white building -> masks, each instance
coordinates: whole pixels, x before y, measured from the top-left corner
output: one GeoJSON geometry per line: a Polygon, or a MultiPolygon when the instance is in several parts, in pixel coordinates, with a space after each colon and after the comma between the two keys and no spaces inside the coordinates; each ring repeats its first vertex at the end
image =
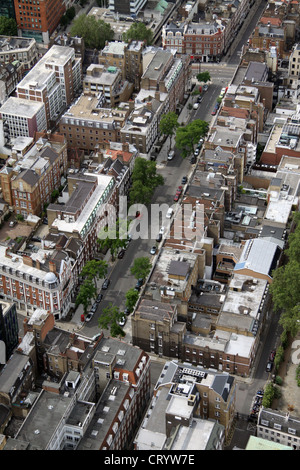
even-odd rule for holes
{"type": "Polygon", "coordinates": [[[45,103],[48,124],[50,120],[55,121],[64,109],[72,103],[81,85],[81,60],[75,56],[75,49],[71,47],[54,45],[49,50],[22,80],[17,86],[16,93],[18,98],[35,101],[41,101],[45,103]]]}

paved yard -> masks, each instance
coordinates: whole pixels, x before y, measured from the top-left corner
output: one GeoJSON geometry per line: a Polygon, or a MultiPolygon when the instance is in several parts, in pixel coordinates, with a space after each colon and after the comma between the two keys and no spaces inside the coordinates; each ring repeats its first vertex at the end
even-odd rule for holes
{"type": "MultiPolygon", "coordinates": [[[[0,242],[10,241],[8,240],[10,239],[14,239],[20,236],[26,236],[26,237],[30,235],[32,228],[31,226],[20,223],[18,223],[13,227],[9,227],[9,221],[6,221],[3,226],[0,230],[0,242]]],[[[12,218],[11,216],[11,220],[13,220],[12,218]]]]}

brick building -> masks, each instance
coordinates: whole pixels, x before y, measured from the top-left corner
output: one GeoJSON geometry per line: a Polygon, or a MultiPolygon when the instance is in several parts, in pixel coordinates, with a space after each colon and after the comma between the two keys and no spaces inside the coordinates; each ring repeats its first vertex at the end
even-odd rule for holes
{"type": "Polygon", "coordinates": [[[45,105],[47,121],[47,126],[52,121],[56,122],[57,118],[72,102],[76,96],[81,85],[81,59],[76,57],[75,50],[71,47],[54,45],[48,51],[22,80],[18,85],[16,92],[17,97],[23,99],[33,101],[43,102],[45,105]]]}
{"type": "Polygon", "coordinates": [[[22,419],[22,425],[12,440],[8,438],[7,447],[23,444],[27,449],[52,450],[128,450],[144,412],[150,397],[150,360],[147,354],[140,349],[129,344],[112,338],[105,338],[102,333],[95,340],[62,330],[54,326],[53,317],[42,309],[37,309],[31,319],[26,322],[24,339],[8,364],[4,373],[0,374],[0,403],[5,404],[10,412],[22,419]],[[42,391],[35,397],[34,407],[28,405],[31,395],[33,381],[39,377],[33,366],[32,355],[37,357],[38,373],[47,373],[47,379],[43,381],[42,391]],[[12,401],[18,404],[12,411],[12,401]],[[30,377],[32,383],[27,383],[30,377]]]}
{"type": "Polygon", "coordinates": [[[142,299],[135,312],[131,322],[133,343],[146,351],[162,356],[180,358],[182,353],[182,348],[183,338],[186,328],[185,323],[177,322],[177,308],[169,303],[165,303],[152,300],[142,299]]]}
{"type": "Polygon", "coordinates": [[[16,214],[20,214],[26,219],[30,214],[40,216],[44,206],[51,201],[52,192],[59,189],[62,176],[66,176],[67,170],[67,148],[66,143],[63,137],[58,135],[45,134],[44,138],[40,137],[21,159],[17,155],[13,150],[11,160],[13,163],[13,167],[5,167],[1,170],[0,175],[1,184],[4,189],[3,195],[7,203],[12,207],[16,214]]]}
{"type": "Polygon", "coordinates": [[[71,260],[67,254],[54,250],[50,255],[42,250],[33,257],[30,254],[18,255],[11,253],[3,246],[0,251],[0,296],[10,301],[14,301],[19,309],[24,310],[29,317],[36,308],[42,308],[53,314],[55,319],[59,319],[65,317],[68,313],[71,306],[71,292],[73,287],[73,283],[71,277],[72,269],[71,260]]]}
{"type": "Polygon", "coordinates": [[[104,107],[104,102],[103,95],[97,96],[92,93],[84,93],[79,98],[63,115],[59,122],[59,127],[60,133],[64,135],[68,143],[68,149],[80,149],[89,152],[93,152],[99,148],[105,142],[121,142],[121,130],[125,123],[129,112],[129,107],[128,103],[121,103],[117,109],[109,107],[104,107]]]}
{"type": "Polygon", "coordinates": [[[27,0],[23,2],[19,0],[14,0],[15,13],[18,29],[23,37],[34,38],[37,42],[41,42],[48,44],[51,35],[58,25],[66,9],[65,3],[61,0],[27,0]]]}
{"type": "Polygon", "coordinates": [[[22,63],[24,68],[24,71],[28,71],[35,65],[38,60],[38,51],[36,41],[32,38],[27,38],[4,36],[0,36],[0,63],[7,64],[16,61],[16,60],[22,63]]]}
{"type": "Polygon", "coordinates": [[[69,238],[73,237],[81,241],[84,249],[82,254],[84,263],[91,259],[95,255],[97,248],[97,238],[100,230],[106,225],[115,221],[115,209],[117,205],[117,186],[116,188],[114,177],[100,174],[86,173],[68,177],[69,200],[64,204],[49,204],[47,210],[48,224],[50,228],[50,233],[57,234],[63,234],[69,238]]]}
{"type": "Polygon", "coordinates": [[[106,67],[100,64],[91,64],[87,69],[86,74],[83,78],[83,88],[84,92],[91,92],[98,96],[100,92],[105,100],[104,102],[107,106],[116,107],[122,102],[126,102],[131,96],[134,86],[122,77],[122,69],[111,65],[106,67]]]}

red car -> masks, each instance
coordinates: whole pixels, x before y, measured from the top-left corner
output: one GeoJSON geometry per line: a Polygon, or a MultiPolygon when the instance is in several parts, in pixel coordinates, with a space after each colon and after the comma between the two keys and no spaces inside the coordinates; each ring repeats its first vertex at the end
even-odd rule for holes
{"type": "Polygon", "coordinates": [[[179,199],[180,195],[179,193],[178,193],[176,193],[173,199],[176,203],[179,199]]]}
{"type": "Polygon", "coordinates": [[[269,357],[269,359],[272,363],[274,361],[276,353],[276,350],[272,350],[269,357]]]}

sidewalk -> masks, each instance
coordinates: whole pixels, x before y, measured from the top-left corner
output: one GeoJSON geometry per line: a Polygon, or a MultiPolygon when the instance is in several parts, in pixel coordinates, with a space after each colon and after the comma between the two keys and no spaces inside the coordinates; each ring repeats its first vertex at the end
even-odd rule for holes
{"type": "MultiPolygon", "coordinates": [[[[83,313],[83,308],[80,304],[74,313],[71,320],[67,321],[57,321],[56,326],[65,330],[72,331],[72,332],[79,331],[83,328],[84,324],[81,320],[81,316],[83,313]]],[[[160,165],[164,167],[167,162],[167,157],[170,145],[169,138],[167,138],[161,148],[156,161],[158,169],[160,165]]],[[[194,96],[190,95],[187,100],[178,118],[178,123],[187,123],[190,118],[190,110],[188,109],[188,105],[193,103],[193,97],[194,96]]],[[[123,341],[131,342],[131,316],[127,316],[127,321],[123,329],[126,334],[123,341]]],[[[108,278],[115,267],[117,263],[117,259],[113,262],[110,261],[111,256],[109,250],[103,259],[109,263],[108,278]]],[[[97,281],[98,288],[98,292],[100,292],[103,280],[97,281]]],[[[171,148],[174,148],[175,144],[175,137],[173,136],[171,148]]]]}

